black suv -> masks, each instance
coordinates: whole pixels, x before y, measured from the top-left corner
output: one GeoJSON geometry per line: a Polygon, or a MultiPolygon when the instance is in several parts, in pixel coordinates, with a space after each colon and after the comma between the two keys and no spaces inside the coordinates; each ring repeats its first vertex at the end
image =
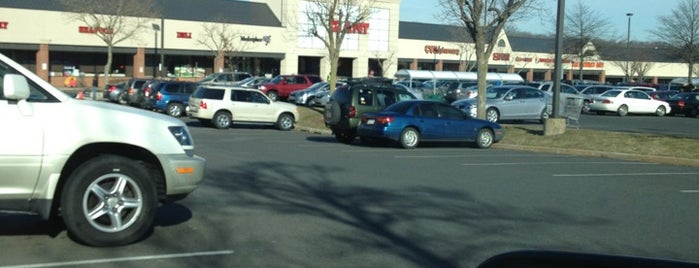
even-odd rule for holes
{"type": "Polygon", "coordinates": [[[369,112],[381,111],[387,106],[396,102],[411,99],[416,99],[415,96],[401,87],[393,86],[391,79],[379,78],[361,78],[351,80],[343,86],[337,88],[332,95],[324,110],[324,119],[326,126],[330,128],[338,141],[345,143],[349,143],[353,142],[356,136],[356,129],[361,119],[362,114],[369,112]]]}

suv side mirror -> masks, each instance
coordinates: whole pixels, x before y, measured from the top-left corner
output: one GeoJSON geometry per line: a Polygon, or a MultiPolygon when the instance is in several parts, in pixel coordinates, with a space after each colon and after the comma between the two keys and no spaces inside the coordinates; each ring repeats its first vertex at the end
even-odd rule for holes
{"type": "Polygon", "coordinates": [[[5,74],[3,80],[3,92],[5,99],[15,100],[19,100],[28,99],[30,96],[30,92],[28,83],[25,77],[21,75],[17,74],[5,74]]]}

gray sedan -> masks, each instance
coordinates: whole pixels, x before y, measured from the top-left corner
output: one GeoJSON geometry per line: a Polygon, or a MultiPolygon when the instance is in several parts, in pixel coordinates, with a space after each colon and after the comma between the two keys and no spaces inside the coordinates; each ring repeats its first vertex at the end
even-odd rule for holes
{"type": "MultiPolygon", "coordinates": [[[[532,87],[520,85],[509,85],[488,88],[486,92],[487,101],[486,104],[486,120],[493,122],[497,122],[501,120],[538,120],[542,122],[549,116],[550,112],[551,98],[541,90],[532,87]]],[[[477,113],[477,99],[461,99],[452,103],[452,105],[475,117],[477,113]]]]}

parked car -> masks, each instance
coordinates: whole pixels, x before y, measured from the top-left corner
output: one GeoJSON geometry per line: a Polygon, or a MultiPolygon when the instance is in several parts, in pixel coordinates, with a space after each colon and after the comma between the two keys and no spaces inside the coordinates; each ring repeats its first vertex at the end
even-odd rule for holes
{"type": "Polygon", "coordinates": [[[130,95],[132,95],[141,88],[144,84],[152,79],[133,78],[128,81],[127,80],[125,91],[120,93],[117,97],[116,102],[120,103],[118,104],[129,105],[130,103],[130,95]]]}
{"type": "MultiPolygon", "coordinates": [[[[538,120],[543,123],[544,120],[549,117],[552,101],[550,96],[544,93],[544,91],[529,86],[519,85],[508,85],[504,86],[499,86],[488,88],[486,92],[486,120],[493,122],[498,122],[502,120],[538,120]]],[[[452,106],[462,110],[471,116],[476,118],[477,112],[477,99],[462,99],[452,103],[452,106]]]]}
{"type": "Polygon", "coordinates": [[[680,91],[672,90],[657,90],[659,91],[655,91],[647,92],[650,97],[654,99],[666,101],[676,94],[680,93],[678,92],[680,91]]]}
{"type": "Polygon", "coordinates": [[[189,117],[194,118],[205,124],[213,124],[214,127],[221,129],[229,128],[233,124],[256,124],[275,125],[278,129],[286,131],[292,129],[299,117],[296,105],[282,102],[275,102],[257,89],[253,89],[237,87],[223,87],[202,85],[194,92],[190,98],[187,113],[189,117]]]}
{"type": "Polygon", "coordinates": [[[233,86],[239,87],[252,88],[258,88],[258,86],[268,81],[270,79],[269,78],[262,76],[255,76],[253,77],[249,77],[242,80],[234,83],[233,86]]]}
{"type": "Polygon", "coordinates": [[[374,139],[393,141],[397,142],[404,148],[409,149],[416,148],[421,141],[474,142],[480,148],[489,148],[493,143],[503,139],[504,131],[499,124],[475,118],[454,107],[444,103],[426,100],[407,100],[390,105],[380,112],[365,113],[361,118],[361,123],[357,128],[357,134],[363,142],[372,143],[374,139]]]}
{"type": "Polygon", "coordinates": [[[322,79],[316,75],[279,75],[270,80],[270,81],[259,86],[259,89],[268,96],[271,100],[275,101],[288,98],[291,92],[304,89],[309,87],[315,83],[322,82],[322,79]]]}
{"type": "Polygon", "coordinates": [[[356,137],[356,128],[360,121],[361,117],[364,113],[381,111],[387,106],[394,103],[405,100],[416,99],[416,97],[406,90],[393,86],[390,79],[370,77],[351,80],[345,85],[336,89],[325,106],[324,111],[324,121],[326,126],[331,129],[337,140],[343,143],[352,143],[356,137]]]}
{"type": "Polygon", "coordinates": [[[161,80],[148,80],[140,86],[137,90],[130,90],[128,93],[128,104],[135,107],[143,108],[152,90],[152,86],[154,83],[161,82],[161,80]]]}
{"type": "Polygon", "coordinates": [[[478,94],[478,90],[476,81],[469,81],[465,82],[461,81],[452,81],[447,84],[445,94],[445,100],[450,103],[460,99],[464,99],[475,98],[478,94]]]}
{"type": "Polygon", "coordinates": [[[423,99],[423,89],[421,88],[412,88],[408,87],[403,84],[394,83],[393,86],[396,88],[408,91],[409,92],[414,95],[417,99],[423,99]]]}
{"type": "Polygon", "coordinates": [[[580,95],[584,98],[583,103],[583,111],[589,111],[589,109],[588,104],[592,102],[594,98],[613,88],[614,87],[603,85],[592,85],[590,86],[586,86],[580,90],[580,95]]]}
{"type": "Polygon", "coordinates": [[[202,84],[217,85],[223,85],[232,86],[236,82],[243,80],[247,78],[252,77],[252,75],[246,72],[217,72],[206,76],[202,80],[197,82],[202,84]]]}
{"type": "Polygon", "coordinates": [[[670,97],[667,101],[671,108],[670,113],[671,115],[682,114],[689,117],[697,117],[699,114],[699,92],[689,92],[685,93],[679,93],[670,97]]]}
{"type": "Polygon", "coordinates": [[[117,102],[118,98],[121,94],[123,92],[125,92],[126,84],[126,82],[121,82],[121,83],[110,85],[106,85],[104,90],[103,93],[103,99],[108,100],[112,102],[117,102]]]}
{"type": "Polygon", "coordinates": [[[206,160],[194,154],[194,146],[187,125],[180,120],[146,111],[101,102],[76,100],[62,92],[19,64],[0,54],[0,78],[3,82],[0,88],[0,108],[5,126],[0,134],[0,212],[14,211],[38,214],[41,219],[61,219],[70,238],[91,246],[115,246],[128,244],[141,240],[151,232],[158,212],[158,204],[183,198],[196,189],[203,178],[206,160]]]}
{"type": "MultiPolygon", "coordinates": [[[[302,105],[309,106],[317,104],[315,101],[316,97],[322,97],[324,93],[329,92],[329,82],[318,82],[305,89],[300,90],[290,93],[288,100],[290,103],[294,103],[298,105],[302,105]]],[[[342,86],[344,83],[336,83],[336,88],[342,86]]]]}
{"type": "Polygon", "coordinates": [[[630,113],[643,114],[654,114],[658,116],[662,116],[671,111],[671,108],[667,102],[653,99],[646,92],[638,90],[622,89],[613,89],[607,91],[594,99],[588,106],[590,112],[595,112],[601,115],[610,112],[614,112],[621,116],[625,116],[630,113]]]}
{"type": "Polygon", "coordinates": [[[174,117],[179,117],[185,114],[185,108],[187,107],[190,96],[196,89],[199,85],[198,83],[183,81],[163,81],[152,84],[151,88],[152,88],[147,100],[144,105],[144,108],[166,113],[167,114],[174,117]]]}

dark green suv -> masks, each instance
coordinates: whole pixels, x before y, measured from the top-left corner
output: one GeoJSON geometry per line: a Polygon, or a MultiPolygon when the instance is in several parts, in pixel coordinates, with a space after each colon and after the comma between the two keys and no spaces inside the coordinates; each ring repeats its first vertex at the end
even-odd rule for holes
{"type": "Polygon", "coordinates": [[[337,88],[332,95],[324,110],[324,120],[327,127],[331,129],[337,140],[343,143],[349,143],[353,142],[356,136],[356,128],[360,121],[363,114],[369,112],[381,111],[387,106],[396,102],[411,99],[417,99],[414,95],[402,88],[392,84],[392,80],[383,78],[363,78],[359,79],[353,79],[343,86],[337,88]]]}

